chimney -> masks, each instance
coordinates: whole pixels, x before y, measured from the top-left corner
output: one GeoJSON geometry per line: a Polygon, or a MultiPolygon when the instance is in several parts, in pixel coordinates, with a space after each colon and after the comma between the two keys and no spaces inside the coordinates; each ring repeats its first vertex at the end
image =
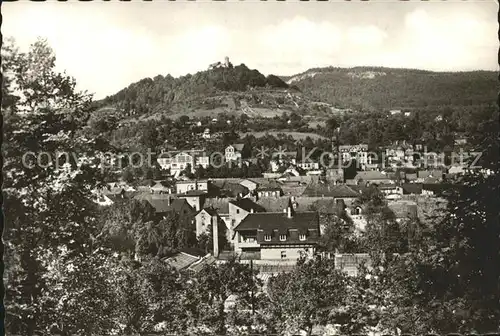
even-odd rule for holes
{"type": "Polygon", "coordinates": [[[217,216],[213,216],[212,219],[212,226],[213,246],[213,254],[215,258],[217,258],[219,254],[218,237],[218,223],[217,216]]]}
{"type": "Polygon", "coordinates": [[[250,210],[250,213],[254,214],[252,213],[254,213],[254,209],[252,207],[250,210]]]}
{"type": "Polygon", "coordinates": [[[292,218],[292,210],[290,206],[288,206],[287,209],[287,216],[288,218],[292,218]]]}

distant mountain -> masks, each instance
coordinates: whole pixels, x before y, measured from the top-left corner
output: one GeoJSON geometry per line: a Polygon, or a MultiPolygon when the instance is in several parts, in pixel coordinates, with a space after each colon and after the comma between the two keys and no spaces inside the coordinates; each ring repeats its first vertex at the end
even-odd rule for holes
{"type": "Polygon", "coordinates": [[[297,86],[304,94],[314,100],[328,103],[341,108],[348,108],[356,110],[405,109],[431,109],[445,107],[462,107],[489,104],[496,102],[499,87],[498,82],[498,73],[490,71],[455,72],[437,72],[409,69],[400,69],[377,67],[366,67],[344,68],[327,67],[310,69],[300,74],[292,76],[281,77],[287,84],[297,86]]]}

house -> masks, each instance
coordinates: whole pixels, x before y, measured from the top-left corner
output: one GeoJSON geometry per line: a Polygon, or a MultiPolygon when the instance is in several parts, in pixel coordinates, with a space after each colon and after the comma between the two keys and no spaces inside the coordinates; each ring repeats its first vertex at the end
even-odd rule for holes
{"type": "Polygon", "coordinates": [[[365,231],[367,223],[366,219],[363,213],[363,209],[359,206],[352,206],[346,208],[346,213],[351,219],[353,223],[357,233],[360,233],[365,231]]]}
{"type": "Polygon", "coordinates": [[[413,146],[405,141],[395,141],[392,145],[385,149],[385,156],[387,159],[389,166],[393,167],[404,166],[413,166],[414,157],[413,156],[413,146]]]}
{"type": "Polygon", "coordinates": [[[228,242],[232,238],[232,234],[227,226],[225,221],[219,216],[214,208],[204,208],[195,215],[196,231],[196,236],[198,237],[203,234],[206,234],[211,231],[213,232],[213,227],[214,223],[217,223],[218,227],[217,233],[221,234],[225,234],[228,242]]]}
{"type": "Polygon", "coordinates": [[[133,198],[139,201],[146,201],[150,204],[155,208],[156,215],[160,218],[164,218],[167,214],[172,212],[177,214],[179,217],[179,221],[187,224],[191,224],[194,218],[195,212],[194,210],[185,199],[174,198],[174,196],[169,195],[141,194],[133,198]]]}
{"type": "Polygon", "coordinates": [[[411,182],[416,181],[418,178],[418,174],[416,173],[406,173],[405,176],[406,181],[411,182]]]}
{"type": "Polygon", "coordinates": [[[338,149],[343,162],[349,162],[352,160],[356,160],[358,164],[362,167],[366,167],[366,165],[372,165],[372,157],[368,153],[368,145],[364,144],[359,144],[357,145],[340,145],[338,149]]]}
{"type": "Polygon", "coordinates": [[[388,174],[382,171],[359,171],[354,178],[354,181],[358,182],[361,181],[375,184],[390,183],[395,183],[386,175],[388,174]]]}
{"type": "Polygon", "coordinates": [[[232,221],[230,226],[233,228],[239,224],[249,213],[260,212],[265,212],[266,210],[261,206],[248,198],[240,199],[229,201],[229,205],[228,209],[229,211],[229,215],[232,221]]]}
{"type": "Polygon", "coordinates": [[[245,144],[238,143],[240,144],[234,144],[230,145],[225,148],[225,161],[227,162],[236,161],[240,162],[243,157],[243,152],[245,148],[245,144]]]}
{"type": "Polygon", "coordinates": [[[319,170],[319,164],[318,162],[308,161],[309,162],[303,161],[298,161],[296,164],[297,167],[306,171],[313,170],[319,170]]]}
{"type": "Polygon", "coordinates": [[[390,183],[384,183],[386,184],[381,184],[377,186],[377,187],[383,195],[384,194],[385,198],[390,199],[395,199],[400,198],[403,193],[403,188],[400,186],[396,184],[390,183]]]}
{"type": "Polygon", "coordinates": [[[343,183],[345,180],[344,175],[344,171],[343,169],[335,168],[329,168],[331,169],[326,169],[325,174],[326,179],[334,183],[343,183]]]}
{"type": "Polygon", "coordinates": [[[390,110],[390,114],[392,115],[396,115],[401,114],[402,111],[398,109],[392,109],[394,110],[390,110]]]}
{"type": "Polygon", "coordinates": [[[251,192],[253,192],[259,185],[258,183],[250,179],[245,179],[241,181],[240,184],[246,188],[251,192]]]}
{"type": "Polygon", "coordinates": [[[176,184],[176,192],[177,194],[181,194],[185,193],[189,191],[196,190],[208,192],[211,182],[207,180],[190,180],[186,181],[177,181],[176,184]]]}
{"type": "Polygon", "coordinates": [[[418,183],[404,183],[403,185],[402,183],[403,195],[418,195],[422,194],[422,184],[418,183]]]}
{"type": "Polygon", "coordinates": [[[181,194],[177,194],[178,199],[185,199],[188,203],[194,210],[195,211],[199,211],[203,206],[207,197],[207,193],[205,191],[199,190],[190,190],[186,192],[181,194]]]}
{"type": "Polygon", "coordinates": [[[234,248],[236,253],[248,252],[252,252],[256,253],[258,259],[265,260],[296,260],[303,255],[310,257],[314,254],[320,234],[319,225],[319,218],[317,212],[295,212],[290,206],[284,212],[266,213],[251,213],[246,216],[238,226],[234,228],[234,248]]]}
{"type": "Polygon", "coordinates": [[[271,157],[271,161],[275,161],[279,165],[287,163],[290,164],[295,165],[297,161],[297,152],[291,151],[277,151],[279,152],[274,152],[271,157]]]}
{"type": "Polygon", "coordinates": [[[161,168],[165,170],[170,170],[171,174],[175,176],[179,176],[181,172],[190,167],[190,171],[194,173],[196,167],[201,166],[205,168],[209,167],[210,162],[210,158],[206,154],[204,150],[191,150],[189,151],[173,151],[163,152],[158,155],[157,161],[161,168]]]}
{"type": "Polygon", "coordinates": [[[99,205],[102,206],[109,206],[113,204],[114,204],[114,202],[111,198],[104,194],[101,194],[96,192],[94,202],[99,205]]]}
{"type": "Polygon", "coordinates": [[[202,134],[202,138],[205,139],[210,139],[211,137],[210,130],[209,128],[205,128],[204,132],[202,134]]]}
{"type": "Polygon", "coordinates": [[[302,195],[301,194],[302,198],[306,197],[313,198],[331,198],[337,201],[343,200],[345,204],[349,204],[359,197],[359,193],[346,185],[338,185],[327,183],[328,184],[320,183],[309,184],[302,195]]]}
{"type": "Polygon", "coordinates": [[[150,191],[153,193],[158,194],[170,194],[174,193],[174,188],[173,184],[165,181],[159,181],[154,184],[154,185],[150,187],[150,191]]]}
{"type": "Polygon", "coordinates": [[[443,171],[439,170],[423,170],[417,172],[417,178],[416,182],[419,183],[424,183],[425,180],[430,178],[434,178],[438,181],[442,181],[443,177],[443,171]]]}
{"type": "Polygon", "coordinates": [[[260,187],[255,190],[256,196],[257,194],[257,199],[259,199],[263,197],[275,197],[277,198],[283,196],[283,190],[279,187],[260,187]]]}
{"type": "MultiPolygon", "coordinates": [[[[291,201],[292,197],[284,196],[278,198],[274,197],[264,197],[260,198],[255,202],[258,204],[263,207],[266,211],[267,212],[283,212],[283,210],[288,208],[289,206],[293,206],[291,201]]],[[[293,199],[295,200],[294,196],[293,199]]]]}
{"type": "Polygon", "coordinates": [[[212,255],[208,254],[204,255],[200,255],[200,252],[193,252],[190,250],[186,250],[178,253],[171,257],[167,258],[163,260],[166,264],[178,271],[186,271],[196,273],[200,271],[205,265],[210,265],[215,263],[216,259],[212,255]]]}

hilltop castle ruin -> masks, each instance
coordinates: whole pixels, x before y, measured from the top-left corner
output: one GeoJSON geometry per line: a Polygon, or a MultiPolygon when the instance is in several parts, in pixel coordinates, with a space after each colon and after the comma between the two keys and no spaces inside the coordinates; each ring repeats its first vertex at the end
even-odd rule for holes
{"type": "Polygon", "coordinates": [[[231,68],[233,67],[231,62],[229,61],[229,57],[226,56],[224,60],[224,62],[219,62],[221,61],[209,65],[208,70],[210,70],[220,68],[231,68]]]}

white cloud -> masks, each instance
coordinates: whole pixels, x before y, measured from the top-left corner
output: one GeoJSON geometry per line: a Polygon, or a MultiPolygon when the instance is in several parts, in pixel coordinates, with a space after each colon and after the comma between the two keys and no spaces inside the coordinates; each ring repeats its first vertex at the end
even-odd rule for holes
{"type": "Polygon", "coordinates": [[[286,20],[277,25],[264,27],[258,34],[258,40],[262,46],[259,50],[270,60],[288,62],[292,60],[297,60],[304,65],[308,66],[329,59],[338,51],[342,41],[342,35],[339,28],[328,22],[314,22],[301,17],[296,17],[290,20],[286,20]]]}
{"type": "Polygon", "coordinates": [[[421,67],[434,70],[468,70],[481,68],[485,66],[491,68],[495,66],[496,53],[498,48],[498,43],[496,35],[496,24],[479,21],[475,18],[464,13],[447,15],[446,20],[423,10],[416,10],[405,16],[405,35],[406,43],[400,46],[399,53],[407,58],[405,63],[414,65],[411,67],[421,67]],[[488,64],[477,62],[478,58],[489,59],[488,64]],[[491,58],[487,57],[490,52],[491,58]]]}
{"type": "Polygon", "coordinates": [[[387,33],[377,27],[373,25],[367,26],[361,26],[350,28],[347,33],[347,37],[350,43],[359,46],[373,47],[381,45],[387,37],[387,33]]]}

